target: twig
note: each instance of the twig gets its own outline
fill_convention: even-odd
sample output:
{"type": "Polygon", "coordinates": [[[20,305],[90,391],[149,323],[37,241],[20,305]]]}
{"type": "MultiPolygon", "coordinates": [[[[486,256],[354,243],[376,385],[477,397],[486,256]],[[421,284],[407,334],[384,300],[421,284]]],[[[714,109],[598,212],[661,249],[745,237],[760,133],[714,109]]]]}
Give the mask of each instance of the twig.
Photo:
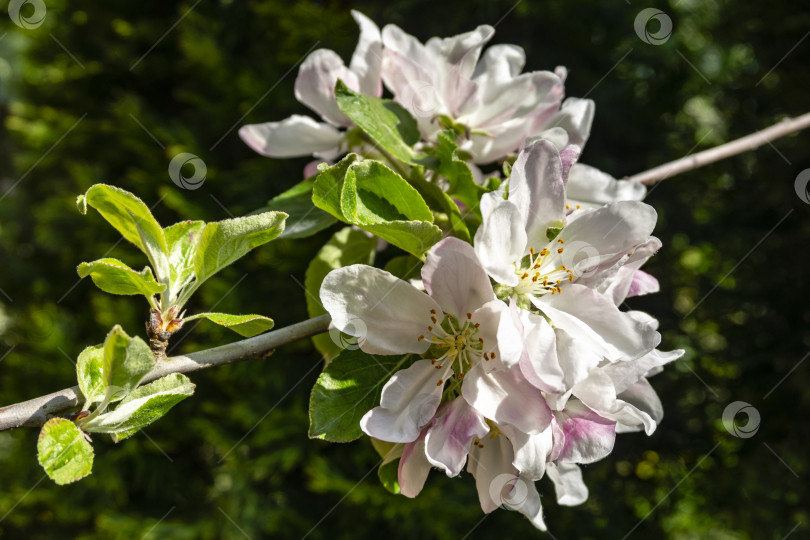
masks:
{"type": "Polygon", "coordinates": [[[810,127],[810,112],[795,118],[787,118],[765,129],[693,155],[681,158],[629,177],[626,179],[650,185],[675,175],[757,148],[776,139],[801,130],[810,127]]]}
{"type": "MultiPolygon", "coordinates": [[[[323,315],[290,326],[230,344],[201,351],[184,356],[177,356],[161,362],[141,382],[146,383],[172,373],[186,373],[221,365],[247,360],[266,357],[274,349],[306,337],[310,337],[327,331],[330,321],[329,315],[323,315]]],[[[78,406],[82,399],[78,385],[24,402],[0,408],[0,431],[26,426],[39,427],[52,417],[78,406]]]]}

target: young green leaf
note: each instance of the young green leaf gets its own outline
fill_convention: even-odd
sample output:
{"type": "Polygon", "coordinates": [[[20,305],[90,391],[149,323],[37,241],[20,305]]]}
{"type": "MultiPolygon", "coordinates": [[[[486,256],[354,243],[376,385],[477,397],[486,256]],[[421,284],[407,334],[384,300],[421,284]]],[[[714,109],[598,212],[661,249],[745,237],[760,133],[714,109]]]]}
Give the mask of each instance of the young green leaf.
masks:
{"type": "Polygon", "coordinates": [[[77,369],[77,377],[80,389],[88,405],[103,400],[106,393],[107,385],[104,374],[104,345],[97,345],[85,348],[79,355],[76,365],[77,369]]]}
{"type": "Polygon", "coordinates": [[[92,206],[115,228],[128,240],[141,249],[150,259],[159,277],[161,277],[161,269],[164,265],[162,261],[153,259],[165,258],[168,249],[162,228],[151,213],[148,207],[137,197],[131,193],[119,188],[104,184],[97,184],[88,189],[85,195],[77,200],[80,211],[85,214],[87,205],[92,206]]]}
{"type": "Polygon", "coordinates": [[[377,470],[378,478],[385,489],[393,494],[400,494],[400,489],[398,481],[398,471],[400,459],[395,459],[391,461],[381,463],[377,470]]]}
{"type": "Polygon", "coordinates": [[[313,195],[315,205],[329,212],[344,222],[355,225],[376,235],[419,258],[423,257],[425,252],[442,237],[441,229],[432,224],[433,214],[419,193],[395,172],[381,163],[370,160],[357,162],[355,155],[350,155],[336,165],[323,171],[316,180],[313,195]]]}
{"type": "MultiPolygon", "coordinates": [[[[326,275],[334,269],[355,264],[363,264],[372,265],[375,258],[377,239],[366,232],[350,227],[346,227],[335,233],[332,237],[319,251],[309,264],[305,276],[306,300],[309,317],[315,317],[326,313],[319,299],[320,287],[326,275]]],[[[323,354],[327,362],[336,356],[341,350],[333,341],[329,334],[321,334],[313,337],[313,342],[318,350],[323,354]]]]}
{"type": "Polygon", "coordinates": [[[342,81],[338,80],[335,90],[336,100],[339,108],[358,126],[393,157],[405,163],[417,164],[428,157],[423,154],[418,153],[412,148],[420,139],[420,133],[415,119],[401,106],[393,101],[357,93],[348,88],[342,81]]]}
{"type": "Polygon", "coordinates": [[[155,360],[154,356],[148,345],[138,337],[129,337],[120,326],[116,325],[108,335],[103,346],[104,358],[104,376],[107,387],[107,395],[110,401],[117,401],[126,397],[151,370],[154,366],[155,360]]]}
{"type": "Polygon", "coordinates": [[[205,225],[204,221],[182,221],[163,229],[168,248],[168,259],[170,270],[172,293],[172,302],[177,293],[194,278],[194,258],[195,248],[205,225]]]}
{"type": "Polygon", "coordinates": [[[261,214],[225,220],[206,224],[196,248],[194,264],[197,283],[200,284],[223,268],[233,263],[253,249],[278,237],[283,231],[287,214],[280,212],[266,212],[261,214]]]}
{"type": "Polygon", "coordinates": [[[363,415],[372,408],[378,405],[383,385],[395,371],[408,367],[413,360],[413,355],[397,356],[372,356],[358,349],[348,350],[343,351],[325,367],[312,390],[310,401],[310,423],[309,434],[310,438],[319,438],[334,442],[349,442],[358,438],[362,435],[359,423],[363,415]]]}
{"type": "Polygon", "coordinates": [[[77,269],[78,274],[82,279],[89,275],[95,284],[103,291],[111,294],[124,295],[144,295],[151,302],[152,296],[163,291],[167,286],[156,281],[153,276],[151,268],[145,267],[142,271],[138,272],[119,260],[112,258],[106,258],[90,262],[82,262],[77,269]]]}
{"type": "Polygon", "coordinates": [[[230,329],[244,337],[252,337],[271,329],[274,325],[274,321],[267,317],[253,314],[243,315],[236,315],[221,313],[202,313],[184,318],[186,322],[197,319],[204,318],[216,324],[230,329]]]}
{"type": "Polygon", "coordinates": [[[336,219],[323,210],[314,206],[312,200],[312,195],[315,178],[314,176],[304,180],[270,200],[264,209],[266,211],[282,211],[288,214],[284,230],[279,238],[303,238],[308,237],[336,223],[336,219]]]}
{"type": "Polygon", "coordinates": [[[69,484],[89,475],[92,470],[94,454],[92,446],[86,439],[81,430],[72,422],[63,418],[52,418],[42,427],[37,444],[38,460],[48,476],[58,485],[69,484]]]}
{"type": "Polygon", "coordinates": [[[118,442],[128,437],[162,417],[175,405],[187,397],[193,394],[195,386],[185,375],[177,373],[168,375],[134,390],[112,411],[99,415],[88,422],[83,426],[86,431],[90,432],[111,433],[114,442],[118,442]]]}

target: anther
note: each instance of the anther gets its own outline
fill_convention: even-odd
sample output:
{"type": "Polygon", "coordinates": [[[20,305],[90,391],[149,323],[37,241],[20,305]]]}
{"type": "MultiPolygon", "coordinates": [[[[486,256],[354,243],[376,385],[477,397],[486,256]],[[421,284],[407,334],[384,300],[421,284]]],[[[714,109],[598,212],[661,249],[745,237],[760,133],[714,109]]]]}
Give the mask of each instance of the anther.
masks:
{"type": "Polygon", "coordinates": [[[558,255],[559,254],[563,253],[564,249],[565,248],[559,248],[557,251],[558,255]]]}
{"type": "Polygon", "coordinates": [[[420,335],[418,338],[418,342],[419,340],[420,342],[425,339],[424,335],[420,335]]]}
{"type": "Polygon", "coordinates": [[[468,320],[471,320],[471,313],[469,312],[468,311],[467,316],[468,320]]]}

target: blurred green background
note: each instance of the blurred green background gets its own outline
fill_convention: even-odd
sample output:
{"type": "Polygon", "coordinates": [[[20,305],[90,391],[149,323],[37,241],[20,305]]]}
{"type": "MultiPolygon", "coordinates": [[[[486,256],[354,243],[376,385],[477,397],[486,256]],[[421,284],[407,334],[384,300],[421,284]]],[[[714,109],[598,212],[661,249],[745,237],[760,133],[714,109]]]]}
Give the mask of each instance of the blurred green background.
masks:
{"type": "MultiPolygon", "coordinates": [[[[360,9],[380,24],[394,23],[423,39],[497,23],[495,40],[524,46],[530,69],[570,68],[566,94],[595,99],[598,113],[583,161],[621,177],[758,130],[784,117],[810,111],[809,12],[795,2],[697,1],[652,2],[673,20],[674,35],[660,46],[644,43],[632,29],[640,3],[491,0],[299,1],[49,0],[43,25],[24,31],[0,15],[0,404],[10,404],[75,384],[74,359],[83,347],[100,342],[114,322],[142,336],[147,305],[140,299],[105,295],[75,275],[76,264],[108,254],[137,267],[147,262],[93,211],[81,217],[73,200],[95,182],[113,183],[141,196],[165,225],[183,219],[215,220],[248,213],[300,179],[305,159],[280,161],[258,157],[240,141],[233,126],[307,112],[293,98],[294,67],[311,48],[332,48],[348,60],[358,35],[348,10],[360,9]],[[168,178],[167,163],[180,150],[201,156],[209,171],[203,188],[183,191],[168,178]]],[[[808,277],[810,209],[794,192],[794,179],[810,165],[808,132],[659,184],[646,199],[660,212],[657,233],[665,247],[646,267],[661,281],[662,293],[627,302],[660,318],[665,348],[685,347],[685,357],[652,380],[665,405],[666,418],[654,436],[621,435],[610,458],[583,468],[591,499],[579,508],[558,507],[548,481],[540,481],[547,522],[555,538],[808,538],[808,404],[810,318],[808,277]],[[721,425],[722,410],[732,401],[750,402],[761,414],[760,430],[750,439],[733,437],[721,425]]],[[[540,536],[520,514],[500,510],[483,519],[471,477],[449,479],[434,471],[423,494],[415,500],[390,495],[379,485],[373,467],[379,460],[366,439],[342,446],[307,440],[307,401],[321,363],[309,342],[299,342],[263,361],[227,366],[193,375],[198,391],[163,420],[118,447],[97,435],[94,475],[70,487],[53,486],[35,460],[36,429],[0,433],[0,537],[5,538],[436,538],[540,536]]],[[[211,280],[189,307],[194,312],[219,304],[221,311],[262,313],[274,317],[278,327],[306,318],[302,280],[307,263],[331,231],[306,240],[272,242],[211,280]]],[[[202,325],[173,351],[187,352],[235,340],[227,330],[202,325]]]]}

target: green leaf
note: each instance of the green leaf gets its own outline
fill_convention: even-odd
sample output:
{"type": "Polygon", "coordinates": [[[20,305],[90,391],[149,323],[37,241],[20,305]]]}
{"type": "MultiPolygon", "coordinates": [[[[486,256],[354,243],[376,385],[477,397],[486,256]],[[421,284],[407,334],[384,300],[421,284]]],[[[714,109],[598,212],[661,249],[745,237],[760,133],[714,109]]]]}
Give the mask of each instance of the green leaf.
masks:
{"type": "Polygon", "coordinates": [[[339,219],[367,230],[417,257],[422,258],[425,252],[442,237],[441,229],[432,224],[433,215],[419,192],[395,172],[383,164],[372,160],[356,162],[357,156],[351,154],[335,166],[325,169],[316,179],[313,194],[313,202],[339,219]]]}
{"type": "Polygon", "coordinates": [[[104,345],[96,345],[84,349],[79,355],[76,366],[77,368],[77,378],[81,392],[88,404],[102,401],[106,393],[107,386],[104,374],[104,345]]]}
{"type": "Polygon", "coordinates": [[[112,433],[114,442],[119,442],[162,417],[175,405],[187,397],[193,394],[195,386],[185,375],[177,373],[168,375],[150,383],[137,388],[112,411],[99,415],[88,422],[82,427],[89,432],[112,433]]]}
{"type": "Polygon", "coordinates": [[[255,314],[241,315],[236,315],[221,313],[202,313],[184,318],[185,322],[197,319],[204,318],[214,323],[232,330],[244,337],[252,337],[271,329],[274,325],[274,321],[267,317],[255,314]]]}
{"type": "Polygon", "coordinates": [[[206,224],[198,244],[194,264],[196,278],[200,284],[223,268],[231,264],[242,257],[253,249],[278,237],[283,231],[287,214],[280,212],[266,212],[261,214],[225,220],[206,224]]]}
{"type": "Polygon", "coordinates": [[[351,222],[359,225],[376,224],[385,221],[394,221],[399,220],[432,222],[433,214],[419,192],[398,174],[382,163],[374,160],[364,160],[350,165],[345,175],[340,198],[342,214],[351,222]]]}
{"type": "Polygon", "coordinates": [[[97,184],[88,189],[85,195],[77,200],[80,211],[85,214],[87,205],[92,206],[115,228],[128,240],[141,249],[149,258],[159,278],[169,276],[164,274],[163,270],[168,269],[166,255],[168,251],[166,240],[162,229],[143,201],[131,193],[116,187],[104,184],[97,184]]]}
{"type": "Polygon", "coordinates": [[[410,180],[412,184],[426,197],[429,202],[430,206],[439,212],[443,212],[446,216],[454,235],[458,238],[470,243],[472,243],[471,235],[458,206],[454,200],[436,184],[428,181],[423,178],[417,176],[410,180]]]}
{"type": "Polygon", "coordinates": [[[397,356],[372,356],[358,349],[348,350],[342,351],[333,361],[327,364],[317,381],[311,393],[309,414],[310,418],[309,436],[333,442],[349,442],[358,438],[362,435],[359,423],[364,414],[379,404],[382,387],[394,372],[407,367],[412,363],[413,355],[397,356]]]}
{"type": "Polygon", "coordinates": [[[264,210],[269,211],[284,211],[288,216],[284,231],[279,238],[301,238],[308,237],[336,223],[336,219],[328,213],[315,206],[312,201],[312,194],[315,177],[313,176],[302,181],[269,201],[264,210]]]}
{"type": "MultiPolygon", "coordinates": [[[[309,264],[305,277],[306,300],[309,317],[314,317],[327,313],[320,302],[319,295],[321,285],[326,275],[334,269],[355,264],[363,264],[372,265],[375,259],[377,239],[368,233],[350,227],[346,227],[335,233],[332,237],[319,251],[309,264]]],[[[318,350],[323,354],[327,362],[336,356],[342,349],[335,344],[329,334],[321,334],[313,337],[313,342],[318,350]]]]}
{"type": "MultiPolygon", "coordinates": [[[[201,236],[202,230],[206,224],[202,221],[182,221],[163,229],[168,247],[168,254],[170,270],[172,292],[176,294],[194,278],[194,260],[195,248],[201,236]]],[[[174,294],[170,294],[173,300],[174,294]]]]}
{"type": "Polygon", "coordinates": [[[120,326],[116,325],[108,335],[103,346],[104,360],[104,377],[110,402],[124,399],[154,367],[155,359],[148,345],[138,337],[133,338],[127,335],[120,326]]]}
{"type": "Polygon", "coordinates": [[[480,218],[479,206],[481,197],[486,190],[475,183],[471,170],[468,164],[458,156],[458,146],[455,140],[455,135],[451,130],[438,133],[438,141],[437,156],[439,160],[437,171],[449,181],[448,193],[462,202],[480,218]]]}
{"type": "Polygon", "coordinates": [[[81,430],[72,422],[63,418],[54,418],[45,423],[40,433],[37,445],[38,453],[38,460],[48,476],[58,485],[65,485],[76,481],[90,474],[92,469],[94,454],[92,446],[86,439],[81,430]]]}
{"type": "Polygon", "coordinates": [[[342,212],[340,200],[344,178],[349,167],[359,159],[358,154],[348,154],[339,162],[331,167],[323,166],[320,173],[316,178],[313,185],[312,200],[315,206],[329,213],[337,219],[345,222],[346,220],[342,212]]]}
{"type": "Polygon", "coordinates": [[[152,296],[163,291],[167,286],[156,281],[153,276],[151,268],[146,267],[140,272],[136,271],[117,259],[111,258],[105,258],[88,263],[83,261],[77,268],[78,275],[83,279],[89,275],[98,288],[107,293],[122,295],[143,295],[151,301],[152,296]]]}
{"type": "Polygon", "coordinates": [[[424,259],[424,254],[443,237],[442,232],[436,225],[423,221],[397,221],[384,223],[377,225],[368,225],[363,228],[420,259],[424,259]]]}
{"type": "Polygon", "coordinates": [[[393,101],[357,93],[348,88],[342,81],[338,80],[335,90],[336,100],[339,108],[358,126],[370,137],[392,156],[405,163],[417,164],[428,157],[414,151],[413,147],[420,139],[420,134],[416,120],[401,106],[393,101]]]}

